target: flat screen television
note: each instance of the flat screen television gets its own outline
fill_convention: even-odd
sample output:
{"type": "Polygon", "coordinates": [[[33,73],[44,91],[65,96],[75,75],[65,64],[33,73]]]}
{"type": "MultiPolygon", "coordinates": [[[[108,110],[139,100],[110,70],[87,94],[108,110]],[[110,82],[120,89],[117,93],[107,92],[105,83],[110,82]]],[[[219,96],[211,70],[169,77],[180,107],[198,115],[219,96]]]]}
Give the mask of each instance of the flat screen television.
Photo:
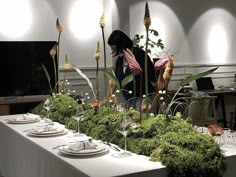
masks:
{"type": "MultiPolygon", "coordinates": [[[[46,95],[51,94],[50,86],[46,75],[42,65],[43,64],[48,72],[51,80],[50,83],[53,89],[55,86],[55,79],[57,82],[57,77],[54,73],[54,67],[53,60],[50,55],[50,50],[57,41],[0,41],[0,79],[1,83],[0,90],[0,97],[18,96],[41,95],[46,95]]],[[[55,57],[56,65],[57,67],[57,57],[55,57]]]]}

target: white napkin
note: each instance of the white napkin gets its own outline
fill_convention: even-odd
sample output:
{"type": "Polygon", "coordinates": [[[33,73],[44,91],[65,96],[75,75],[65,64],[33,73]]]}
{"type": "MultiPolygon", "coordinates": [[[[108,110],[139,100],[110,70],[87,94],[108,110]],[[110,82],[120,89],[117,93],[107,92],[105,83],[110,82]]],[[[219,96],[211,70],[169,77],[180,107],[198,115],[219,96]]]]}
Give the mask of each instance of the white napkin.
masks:
{"type": "Polygon", "coordinates": [[[57,125],[53,124],[55,125],[47,125],[39,127],[35,129],[34,128],[34,132],[38,133],[49,132],[55,131],[56,132],[60,132],[64,131],[64,126],[62,125],[57,125]]]}
{"type": "Polygon", "coordinates": [[[19,121],[28,120],[33,120],[40,119],[40,116],[38,115],[33,114],[29,113],[25,114],[22,114],[24,115],[18,116],[15,120],[15,121],[19,121]]]}
{"type": "Polygon", "coordinates": [[[82,150],[89,149],[96,149],[96,147],[97,145],[92,142],[88,141],[79,141],[73,144],[68,145],[68,149],[73,151],[77,151],[77,152],[82,150]]]}

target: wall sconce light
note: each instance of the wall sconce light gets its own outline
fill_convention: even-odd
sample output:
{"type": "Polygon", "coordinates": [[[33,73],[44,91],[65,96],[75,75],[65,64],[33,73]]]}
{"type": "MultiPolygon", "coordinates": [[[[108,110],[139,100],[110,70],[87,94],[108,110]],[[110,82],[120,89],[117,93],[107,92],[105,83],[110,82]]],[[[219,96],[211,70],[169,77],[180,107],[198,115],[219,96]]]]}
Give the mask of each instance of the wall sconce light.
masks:
{"type": "Polygon", "coordinates": [[[10,38],[15,38],[20,37],[23,35],[30,29],[32,21],[32,13],[29,1],[27,0],[20,0],[22,1],[16,0],[0,0],[0,33],[10,38]]]}
{"type": "Polygon", "coordinates": [[[228,45],[227,36],[225,31],[223,27],[224,26],[218,25],[213,25],[211,29],[209,34],[208,43],[208,49],[210,56],[211,61],[214,61],[214,63],[224,63],[226,59],[228,50],[228,45]]]}
{"type": "Polygon", "coordinates": [[[101,0],[100,4],[97,0],[89,0],[83,1],[85,0],[80,0],[73,4],[69,18],[70,29],[75,36],[80,39],[86,39],[90,38],[96,34],[100,31],[99,20],[100,17],[102,13],[103,8],[103,4],[101,0]]]}

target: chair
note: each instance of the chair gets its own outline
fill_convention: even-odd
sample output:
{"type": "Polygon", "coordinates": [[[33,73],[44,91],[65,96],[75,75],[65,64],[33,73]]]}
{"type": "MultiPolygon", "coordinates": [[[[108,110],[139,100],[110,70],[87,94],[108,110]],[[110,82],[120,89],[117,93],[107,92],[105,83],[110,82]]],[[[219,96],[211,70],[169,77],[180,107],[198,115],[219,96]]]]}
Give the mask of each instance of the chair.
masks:
{"type": "Polygon", "coordinates": [[[192,120],[192,124],[194,125],[201,126],[205,126],[213,124],[217,124],[217,119],[215,105],[216,96],[204,96],[202,97],[186,97],[184,98],[187,102],[189,106],[188,107],[188,117],[192,120]]]}

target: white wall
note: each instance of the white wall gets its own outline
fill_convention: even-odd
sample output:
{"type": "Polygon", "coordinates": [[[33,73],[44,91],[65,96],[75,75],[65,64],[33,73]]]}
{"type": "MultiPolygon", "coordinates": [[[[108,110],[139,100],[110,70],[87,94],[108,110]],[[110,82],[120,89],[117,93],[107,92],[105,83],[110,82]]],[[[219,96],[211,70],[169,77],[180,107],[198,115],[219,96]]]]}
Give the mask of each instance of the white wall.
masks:
{"type": "MultiPolygon", "coordinates": [[[[234,56],[235,46],[233,42],[236,40],[236,35],[233,34],[236,29],[236,21],[235,17],[236,7],[236,1],[232,0],[225,1],[219,0],[197,0],[199,1],[183,0],[174,1],[172,0],[152,0],[148,1],[152,23],[150,28],[156,29],[159,33],[165,44],[166,50],[170,49],[175,55],[176,64],[221,64],[236,63],[234,56]]],[[[126,8],[119,8],[118,15],[122,14],[120,17],[120,28],[125,30],[132,38],[135,34],[139,34],[144,31],[143,19],[145,3],[147,1],[141,0],[116,0],[117,6],[126,8]],[[127,7],[129,7],[129,17],[127,14],[127,7]],[[126,27],[128,23],[130,27],[126,27]]]]}
{"type": "MultiPolygon", "coordinates": [[[[170,84],[170,89],[176,89],[180,80],[184,78],[185,74],[192,74],[207,70],[211,68],[219,66],[219,69],[211,75],[216,88],[219,86],[232,87],[234,84],[234,76],[236,72],[236,61],[235,56],[236,44],[235,46],[236,37],[235,33],[236,29],[236,0],[230,0],[225,1],[221,0],[150,0],[148,1],[152,23],[150,28],[156,29],[159,33],[161,38],[164,42],[166,50],[170,50],[174,54],[175,64],[174,72],[170,84]]],[[[145,4],[146,0],[115,0],[118,11],[113,14],[117,22],[119,28],[131,36],[132,39],[135,34],[141,34],[145,30],[143,23],[145,4]]],[[[229,118],[229,112],[236,103],[234,97],[226,97],[227,113],[229,118]]]]}
{"type": "MultiPolygon", "coordinates": [[[[93,12],[100,11],[102,6],[105,8],[105,34],[106,40],[113,29],[121,29],[132,37],[144,29],[143,22],[145,0],[140,0],[6,0],[0,0],[0,41],[9,40],[57,40],[58,33],[55,26],[56,19],[59,18],[63,31],[61,36],[60,59],[60,75],[63,75],[64,56],[67,54],[71,63],[78,65],[89,75],[94,83],[95,79],[95,62],[93,58],[94,51],[98,40],[102,43],[102,39],[101,30],[98,22],[100,15],[97,15],[97,21],[92,23],[89,18],[93,12]],[[83,9],[78,11],[79,15],[77,23],[80,29],[92,29],[93,36],[84,40],[79,32],[74,34],[71,29],[70,16],[73,8],[78,2],[89,3],[86,5],[79,5],[83,9]],[[21,7],[17,2],[21,4],[28,1],[29,11],[24,18],[20,18],[20,14],[27,11],[27,8],[21,7]],[[29,28],[22,36],[16,36],[21,24],[29,28]],[[6,32],[16,29],[12,36],[5,35],[4,30],[9,23],[13,26],[6,32]],[[89,28],[86,24],[80,21],[81,16],[94,26],[89,28]],[[92,5],[98,3],[95,9],[91,13],[92,5]],[[7,7],[3,4],[7,2],[12,3],[7,7]],[[8,22],[4,25],[3,21],[8,22]]],[[[185,66],[189,73],[207,69],[203,67],[191,69],[190,65],[195,64],[209,67],[219,65],[225,66],[217,71],[218,73],[214,75],[214,79],[217,85],[221,85],[230,86],[236,71],[236,63],[234,55],[235,47],[234,43],[236,36],[233,31],[236,31],[236,22],[235,18],[236,10],[236,0],[200,0],[196,1],[192,0],[154,0],[148,1],[152,22],[152,28],[158,30],[167,50],[169,49],[174,52],[175,58],[175,65],[179,67],[174,70],[171,86],[174,89],[179,80],[183,77],[185,66]],[[209,35],[213,42],[208,42],[209,35]],[[213,28],[218,23],[218,27],[213,28]]],[[[71,69],[68,78],[74,86],[82,86],[86,89],[86,83],[71,69]]],[[[109,48],[106,43],[107,66],[112,66],[112,61],[109,48]]],[[[103,55],[98,65],[103,66],[103,55]]],[[[103,51],[102,44],[101,51],[103,51]]]]}
{"type": "MultiPolygon", "coordinates": [[[[72,63],[78,65],[83,68],[96,66],[93,56],[98,39],[102,45],[102,36],[101,29],[99,25],[99,19],[103,9],[103,0],[32,0],[0,0],[0,10],[2,11],[7,8],[5,14],[0,14],[0,41],[8,40],[12,41],[16,40],[21,41],[32,41],[37,40],[41,41],[50,40],[57,40],[58,34],[56,27],[56,20],[58,17],[63,29],[61,36],[60,47],[60,68],[63,68],[65,54],[67,54],[71,62],[72,63]],[[77,25],[81,29],[85,29],[82,31],[91,31],[91,36],[87,38],[84,38],[83,33],[78,32],[74,33],[71,25],[77,25]],[[27,23],[28,29],[26,32],[16,36],[17,28],[19,28],[18,23],[21,24],[27,23]],[[71,14],[77,3],[78,7],[78,20],[71,24],[71,14]],[[8,24],[12,24],[10,28],[16,29],[16,31],[11,35],[6,34],[8,30],[4,29],[3,24],[5,27],[10,25],[8,24]],[[25,8],[22,4],[27,6],[26,10],[30,9],[27,14],[20,19],[20,14],[25,14],[25,8]],[[93,13],[98,14],[93,22],[90,22],[93,13]],[[82,18],[87,19],[85,24],[81,19],[82,18]],[[26,21],[30,15],[31,16],[30,20],[26,21]],[[7,21],[8,22],[4,25],[3,21],[7,21]],[[92,24],[92,28],[88,26],[92,24]]],[[[111,31],[111,12],[110,3],[108,0],[104,6],[106,23],[105,30],[107,38],[111,31]]],[[[107,64],[109,67],[112,63],[109,54],[109,50],[107,50],[107,55],[108,59],[107,64]]],[[[100,61],[100,65],[103,66],[103,56],[100,61]]]]}
{"type": "MultiPolygon", "coordinates": [[[[91,81],[95,84],[95,73],[96,63],[93,56],[97,45],[97,41],[99,41],[102,55],[99,64],[100,68],[103,68],[104,64],[103,46],[102,39],[102,32],[99,24],[99,20],[103,10],[105,13],[105,39],[106,47],[107,67],[112,67],[112,59],[110,55],[110,50],[107,44],[107,39],[112,29],[112,12],[113,0],[0,0],[0,41],[56,41],[58,38],[58,32],[56,28],[56,19],[59,18],[59,21],[63,29],[60,42],[59,65],[60,71],[59,75],[61,79],[64,74],[63,68],[65,55],[66,53],[70,63],[77,65],[81,69],[90,77],[91,81]],[[84,32],[88,32],[89,36],[85,37],[84,32]],[[72,20],[72,16],[75,16],[74,21],[72,20]]],[[[72,88],[77,90],[78,92],[89,90],[86,82],[72,69],[71,69],[67,75],[67,79],[70,81],[72,88]]],[[[100,82],[101,87],[104,85],[100,82]]]]}
{"type": "MultiPolygon", "coordinates": [[[[236,13],[236,1],[232,0],[225,1],[219,0],[200,0],[196,1],[186,0],[180,0],[176,1],[170,0],[152,0],[148,1],[152,23],[150,27],[159,31],[160,37],[163,41],[165,46],[165,50],[170,50],[174,55],[176,68],[173,75],[183,73],[185,67],[194,72],[198,72],[207,68],[201,66],[229,66],[218,70],[218,76],[229,79],[222,82],[216,79],[216,85],[231,86],[236,70],[235,52],[236,48],[234,42],[236,39],[235,30],[236,32],[236,21],[235,17],[236,13]],[[193,64],[194,66],[198,65],[202,67],[199,68],[191,69],[193,64]]],[[[143,24],[143,20],[146,0],[115,0],[119,11],[114,13],[121,18],[119,18],[119,28],[123,30],[132,37],[136,34],[141,34],[145,29],[143,24]]],[[[178,75],[179,79],[184,76],[178,75]]]]}

